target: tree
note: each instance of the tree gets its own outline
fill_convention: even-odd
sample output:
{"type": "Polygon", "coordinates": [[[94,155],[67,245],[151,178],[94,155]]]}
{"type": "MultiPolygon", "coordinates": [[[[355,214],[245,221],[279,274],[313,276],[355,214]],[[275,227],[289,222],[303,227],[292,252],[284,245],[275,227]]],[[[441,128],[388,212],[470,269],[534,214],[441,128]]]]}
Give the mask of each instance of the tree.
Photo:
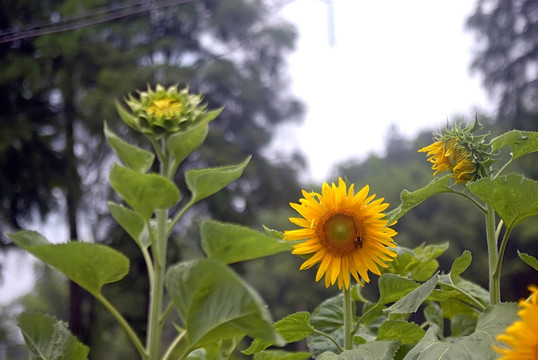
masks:
{"type": "Polygon", "coordinates": [[[475,53],[472,68],[482,75],[485,88],[491,93],[498,104],[498,118],[505,128],[515,128],[525,130],[537,130],[538,126],[535,120],[538,113],[538,44],[536,40],[538,36],[538,0],[478,0],[473,16],[468,17],[467,27],[476,33],[475,53]]]}
{"type": "MultiPolygon", "coordinates": [[[[304,164],[301,157],[287,164],[278,163],[279,154],[271,155],[271,162],[262,151],[269,144],[277,124],[299,119],[303,107],[287,91],[284,56],[294,45],[295,33],[292,27],[272,16],[276,9],[267,2],[246,0],[222,1],[209,0],[192,2],[181,1],[166,7],[159,1],[151,2],[143,13],[88,27],[76,28],[82,21],[72,23],[73,30],[0,44],[0,58],[4,67],[0,81],[0,92],[8,102],[0,111],[2,131],[0,161],[1,166],[0,185],[7,184],[0,197],[7,210],[1,214],[4,225],[18,227],[22,218],[32,216],[28,209],[34,207],[44,216],[51,209],[64,212],[71,239],[78,239],[81,227],[100,229],[93,232],[95,241],[109,241],[111,230],[104,206],[108,187],[105,183],[111,158],[102,137],[103,119],[108,120],[111,127],[122,132],[114,104],[127,93],[153,83],[189,85],[192,91],[202,91],[210,108],[226,107],[212,129],[204,148],[194,154],[185,165],[187,168],[236,162],[251,154],[254,159],[241,181],[237,182],[233,198],[229,192],[213,199],[197,212],[225,220],[253,224],[260,208],[284,206],[299,192],[295,174],[304,164]]],[[[101,8],[100,0],[39,1],[24,0],[2,4],[0,18],[5,27],[15,30],[40,23],[44,26],[72,18],[86,19],[92,14],[110,14],[123,6],[140,6],[113,0],[101,8]]],[[[89,314],[82,314],[80,304],[84,303],[73,287],[71,325],[75,333],[85,340],[89,314]]]]}

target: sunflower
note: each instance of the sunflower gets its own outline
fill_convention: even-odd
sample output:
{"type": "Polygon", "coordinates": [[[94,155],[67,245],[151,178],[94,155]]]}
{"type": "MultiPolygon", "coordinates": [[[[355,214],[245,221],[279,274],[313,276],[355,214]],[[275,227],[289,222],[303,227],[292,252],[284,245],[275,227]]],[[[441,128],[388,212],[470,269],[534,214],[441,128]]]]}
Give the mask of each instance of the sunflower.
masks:
{"type": "Polygon", "coordinates": [[[507,328],[506,333],[497,336],[497,340],[503,342],[511,348],[507,349],[494,346],[494,350],[503,355],[500,359],[505,360],[538,360],[538,287],[533,285],[528,287],[531,292],[529,301],[523,299],[519,301],[519,305],[520,309],[517,315],[522,319],[517,321],[507,328]]]}
{"type": "Polygon", "coordinates": [[[375,195],[368,196],[369,187],[365,186],[355,194],[353,183],[347,191],[345,182],[340,177],[338,185],[323,183],[321,194],[303,191],[304,199],[299,199],[300,203],[290,203],[291,207],[297,211],[302,217],[292,217],[288,220],[302,228],[284,232],[284,239],[293,241],[300,240],[306,240],[295,245],[292,253],[300,255],[312,255],[301,265],[300,270],[308,269],[319,263],[316,279],[318,282],[325,274],[325,284],[327,288],[338,280],[338,287],[349,289],[350,283],[350,273],[360,285],[362,279],[366,282],[370,281],[368,271],[380,275],[379,267],[389,267],[384,261],[392,261],[397,254],[386,247],[392,248],[397,247],[392,238],[397,233],[387,225],[383,212],[390,204],[383,203],[383,198],[374,200],[375,195]]]}
{"type": "Polygon", "coordinates": [[[452,177],[456,179],[456,183],[465,183],[470,181],[474,181],[480,178],[489,176],[490,172],[490,165],[494,162],[495,154],[491,153],[491,146],[484,141],[486,134],[482,135],[475,135],[474,132],[483,128],[476,118],[474,122],[463,128],[461,123],[455,124],[451,128],[447,128],[434,136],[434,142],[428,146],[421,148],[418,152],[427,152],[428,161],[433,164],[434,176],[438,173],[447,170],[452,172],[452,177]]]}
{"type": "Polygon", "coordinates": [[[422,152],[427,152],[428,160],[433,164],[431,169],[435,170],[434,175],[441,171],[450,170],[452,171],[452,176],[457,182],[464,183],[473,180],[473,175],[476,171],[476,166],[472,160],[472,153],[461,144],[454,138],[444,140],[439,140],[428,146],[417,151],[422,152]]]}

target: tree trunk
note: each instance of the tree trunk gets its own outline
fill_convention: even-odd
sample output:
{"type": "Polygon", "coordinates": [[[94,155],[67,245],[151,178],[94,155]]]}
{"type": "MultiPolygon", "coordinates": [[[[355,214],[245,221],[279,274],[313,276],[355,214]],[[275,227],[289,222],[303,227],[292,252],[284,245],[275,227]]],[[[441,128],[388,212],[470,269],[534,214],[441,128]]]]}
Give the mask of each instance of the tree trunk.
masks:
{"type": "MultiPolygon", "coordinates": [[[[73,75],[69,70],[69,66],[66,66],[61,88],[64,104],[65,138],[65,145],[64,156],[66,169],[65,173],[66,177],[65,187],[66,197],[66,208],[69,231],[69,241],[78,241],[77,218],[78,203],[80,190],[80,182],[74,150],[75,141],[74,136],[74,125],[76,116],[75,107],[75,91],[72,80],[73,75]]],[[[82,305],[84,301],[83,289],[70,280],[69,319],[69,326],[72,333],[84,343],[87,343],[87,333],[82,309],[82,305]]]]}

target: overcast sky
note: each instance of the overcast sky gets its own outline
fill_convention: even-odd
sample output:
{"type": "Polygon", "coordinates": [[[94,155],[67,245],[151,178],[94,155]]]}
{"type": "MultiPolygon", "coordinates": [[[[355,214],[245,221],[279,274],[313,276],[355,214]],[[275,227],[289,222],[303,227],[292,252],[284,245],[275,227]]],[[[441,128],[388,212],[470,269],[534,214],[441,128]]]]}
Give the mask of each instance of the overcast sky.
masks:
{"type": "Polygon", "coordinates": [[[283,7],[282,14],[299,28],[298,50],[288,59],[293,93],[307,104],[307,112],[302,125],[286,127],[277,141],[277,147],[290,150],[298,147],[308,156],[310,167],[309,178],[320,181],[333,177],[330,171],[335,163],[351,158],[363,158],[372,152],[382,153],[389,125],[396,124],[403,135],[411,137],[419,131],[442,126],[456,115],[464,115],[466,119],[474,117],[476,109],[491,110],[478,76],[471,76],[469,69],[471,61],[471,50],[474,39],[472,33],[464,29],[465,18],[473,12],[475,1],[421,0],[402,1],[398,0],[373,1],[355,0],[333,0],[334,28],[329,25],[327,0],[296,0],[283,7]],[[334,45],[329,42],[331,31],[334,31],[334,45]]]}

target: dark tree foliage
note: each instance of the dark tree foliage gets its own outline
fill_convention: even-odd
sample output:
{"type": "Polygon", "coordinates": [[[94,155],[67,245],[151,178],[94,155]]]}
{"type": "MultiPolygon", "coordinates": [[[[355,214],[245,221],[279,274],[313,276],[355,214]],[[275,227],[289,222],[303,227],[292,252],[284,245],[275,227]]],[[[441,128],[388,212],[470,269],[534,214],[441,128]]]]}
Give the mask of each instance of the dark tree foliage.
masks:
{"type": "Polygon", "coordinates": [[[467,19],[467,27],[476,33],[475,52],[472,68],[482,75],[485,87],[493,96],[498,105],[498,117],[504,128],[515,128],[525,130],[538,130],[538,124],[536,120],[538,113],[538,0],[478,0],[474,13],[467,19]]]}

